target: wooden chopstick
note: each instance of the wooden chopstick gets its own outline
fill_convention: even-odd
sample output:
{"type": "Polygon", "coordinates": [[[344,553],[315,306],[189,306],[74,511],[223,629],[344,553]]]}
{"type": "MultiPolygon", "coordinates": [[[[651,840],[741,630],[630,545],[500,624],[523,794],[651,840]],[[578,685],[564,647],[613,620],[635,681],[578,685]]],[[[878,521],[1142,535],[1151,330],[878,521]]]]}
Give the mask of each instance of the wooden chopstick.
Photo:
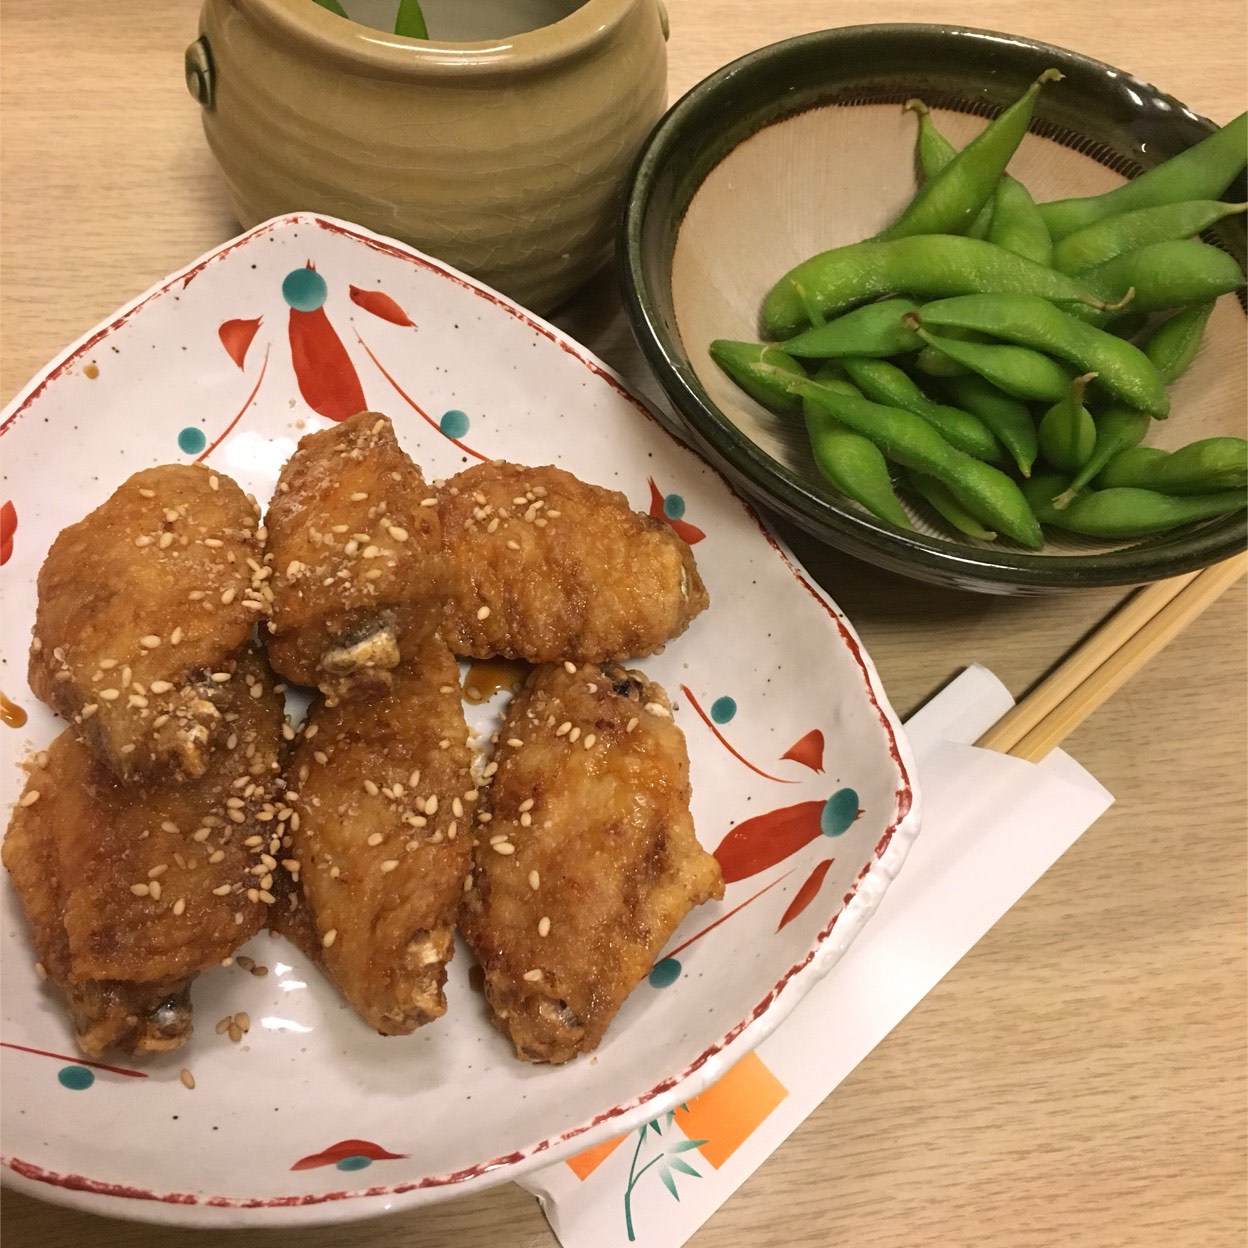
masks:
{"type": "Polygon", "coordinates": [[[1034,690],[1018,703],[977,741],[977,746],[1010,753],[1021,739],[1066,698],[1117,649],[1151,619],[1200,574],[1199,570],[1181,576],[1154,583],[1137,592],[1107,621],[1103,624],[1034,690]]]}
{"type": "Polygon", "coordinates": [[[1160,582],[1141,590],[1032,692],[983,735],[975,744],[1032,761],[1039,761],[1241,577],[1248,571],[1248,555],[1242,554],[1204,570],[1160,582]]]}

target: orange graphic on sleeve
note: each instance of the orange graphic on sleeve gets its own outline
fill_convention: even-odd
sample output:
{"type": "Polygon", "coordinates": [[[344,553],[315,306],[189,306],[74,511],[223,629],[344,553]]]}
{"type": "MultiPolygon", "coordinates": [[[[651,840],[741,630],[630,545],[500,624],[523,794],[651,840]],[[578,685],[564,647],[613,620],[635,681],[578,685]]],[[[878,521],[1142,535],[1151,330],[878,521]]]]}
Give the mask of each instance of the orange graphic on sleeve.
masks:
{"type": "Polygon", "coordinates": [[[567,1164],[582,1182],[628,1137],[616,1136],[567,1159],[567,1164]]]}
{"type": "Polygon", "coordinates": [[[698,1152],[716,1169],[720,1168],[782,1101],[788,1092],[755,1052],[745,1056],[708,1090],[689,1101],[686,1108],[676,1110],[675,1121],[689,1139],[705,1139],[698,1152]]]}
{"type": "MultiPolygon", "coordinates": [[[[724,1164],[787,1095],[787,1090],[756,1053],[749,1053],[729,1070],[716,1084],[675,1111],[675,1120],[687,1138],[705,1140],[698,1151],[716,1170],[724,1164]]],[[[627,1138],[620,1135],[569,1158],[567,1164],[582,1182],[627,1138]]]]}

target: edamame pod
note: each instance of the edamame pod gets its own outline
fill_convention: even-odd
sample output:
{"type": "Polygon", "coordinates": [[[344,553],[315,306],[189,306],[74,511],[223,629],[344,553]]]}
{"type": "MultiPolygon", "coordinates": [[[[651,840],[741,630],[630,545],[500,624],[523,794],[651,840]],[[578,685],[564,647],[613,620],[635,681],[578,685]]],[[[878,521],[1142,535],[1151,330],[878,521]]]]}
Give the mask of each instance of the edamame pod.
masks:
{"type": "Polygon", "coordinates": [[[991,541],[996,539],[997,533],[987,529],[959,503],[952,493],[938,480],[928,475],[911,471],[906,474],[907,483],[917,493],[940,515],[962,533],[979,540],[991,541]]]}
{"type": "MultiPolygon", "coordinates": [[[[1053,505],[1061,511],[1091,481],[1115,454],[1139,446],[1151,423],[1151,418],[1135,409],[1115,404],[1094,418],[1097,432],[1096,443],[1092,454],[1063,492],[1053,499],[1053,505]]],[[[1153,332],[1143,348],[1165,383],[1171,384],[1185,372],[1195,357],[1214,304],[1209,302],[1185,308],[1167,320],[1153,332]]]]}
{"type": "Polygon", "coordinates": [[[1228,216],[1245,213],[1248,203],[1233,204],[1218,200],[1195,200],[1146,208],[1104,219],[1070,235],[1052,248],[1052,265],[1067,274],[1078,274],[1125,253],[1153,243],[1192,238],[1228,216]]]}
{"type": "Polygon", "coordinates": [[[1015,254],[1044,265],[1051,265],[1053,250],[1052,239],[1036,204],[1027,188],[1007,174],[1002,176],[991,200],[991,215],[986,236],[988,241],[1015,254]]]}
{"type": "Polygon", "coordinates": [[[1083,404],[1083,396],[1089,382],[1097,376],[1094,372],[1074,379],[1067,395],[1047,410],[1039,422],[1038,437],[1040,452],[1052,467],[1068,472],[1077,472],[1093,452],[1096,443],[1097,431],[1091,415],[1083,404]]]}
{"type": "Polygon", "coordinates": [[[1247,112],[1192,147],[1119,187],[1096,196],[1068,199],[1041,204],[1040,210],[1056,242],[1102,218],[1146,207],[1195,199],[1214,199],[1221,195],[1244,166],[1248,144],[1248,116],[1247,112]]]}
{"type": "Polygon", "coordinates": [[[1184,497],[1178,497],[1140,488],[1120,487],[1086,492],[1073,499],[1065,509],[1056,509],[1051,500],[1063,492],[1068,478],[1044,473],[1024,483],[1022,489],[1040,523],[1085,535],[1107,539],[1137,538],[1171,530],[1181,525],[1234,512],[1245,506],[1245,496],[1242,489],[1184,497]]]}
{"type": "Polygon", "coordinates": [[[801,400],[783,385],[775,383],[772,372],[756,370],[753,366],[764,361],[775,366],[781,373],[805,377],[805,370],[778,346],[719,339],[710,343],[709,352],[712,358],[729,377],[744,391],[773,412],[787,417],[801,414],[801,400]]]}
{"type": "Polygon", "coordinates": [[[1052,500],[1054,507],[1061,511],[1088,484],[1112,457],[1121,451],[1137,447],[1146,434],[1152,419],[1145,414],[1123,406],[1114,406],[1093,418],[1095,429],[1095,442],[1091,453],[1064,490],[1052,500]]]}
{"type": "MultiPolygon", "coordinates": [[[[906,109],[915,112],[919,118],[919,129],[917,151],[919,166],[924,177],[929,180],[936,176],[958,155],[958,150],[937,128],[925,103],[918,99],[911,99],[905,105],[906,109]]],[[[965,232],[971,238],[986,239],[994,205],[990,197],[965,232]]]]}
{"type": "Polygon", "coordinates": [[[871,440],[839,423],[832,415],[810,402],[804,402],[803,407],[812,454],[822,475],[839,491],[860,504],[877,517],[905,529],[912,529],[913,525],[894,491],[888,465],[883,454],[871,440]]]}
{"type": "Polygon", "coordinates": [[[1222,436],[1198,440],[1170,452],[1156,448],[1138,447],[1120,452],[1108,461],[1096,480],[1098,488],[1127,486],[1153,490],[1170,495],[1187,496],[1227,490],[1243,490],[1248,484],[1248,443],[1243,438],[1222,436]]]}
{"type": "Polygon", "coordinates": [[[917,350],[922,346],[915,333],[902,325],[901,318],[905,313],[917,311],[917,304],[905,299],[887,299],[854,309],[820,326],[814,327],[780,344],[786,353],[795,358],[828,359],[848,356],[867,357],[886,357],[917,350]]]}
{"type": "Polygon", "coordinates": [[[1052,403],[1059,401],[1067,391],[1073,378],[1072,374],[1048,356],[1032,349],[1016,345],[962,342],[930,333],[912,313],[907,318],[925,342],[950,358],[975,372],[1008,394],[1025,400],[1052,403]]]}
{"type": "Polygon", "coordinates": [[[1001,446],[987,425],[972,414],[932,401],[907,374],[895,365],[880,359],[847,358],[841,362],[850,379],[866,397],[876,402],[910,411],[927,421],[955,448],[986,462],[1001,462],[1004,457],[1001,446]]]}
{"type": "Polygon", "coordinates": [[[1207,324],[1215,305],[1212,299],[1182,309],[1164,322],[1153,333],[1144,347],[1145,353],[1152,361],[1166,384],[1172,384],[1187,371],[1199,350],[1207,324]]]}
{"type": "Polygon", "coordinates": [[[1005,393],[977,374],[968,372],[960,376],[948,378],[944,384],[944,390],[957,406],[978,416],[992,431],[1013,459],[1022,475],[1029,476],[1038,451],[1035,423],[1028,407],[1021,401],[1005,393]]]}
{"type": "MultiPolygon", "coordinates": [[[[1218,248],[1195,240],[1177,240],[1152,244],[1118,256],[1080,274],[1079,280],[1104,297],[1108,292],[1134,291],[1134,297],[1123,308],[1131,311],[1155,312],[1213,299],[1237,289],[1244,284],[1244,274],[1235,259],[1218,248]]],[[[1090,309],[1076,313],[1083,320],[1097,320],[1114,315],[1115,308],[1106,308],[1099,313],[1090,309]]]]}
{"type": "Polygon", "coordinates": [[[1085,303],[1096,310],[1108,306],[1107,301],[1091,294],[1081,281],[1011,253],[988,242],[954,235],[927,235],[886,240],[870,240],[829,250],[808,259],[781,278],[765,298],[762,315],[768,338],[788,339],[819,317],[826,318],[875,297],[900,292],[923,299],[981,292],[1028,293],[1059,302],[1085,303]]]}
{"type": "Polygon", "coordinates": [[[985,294],[964,296],[927,303],[921,310],[922,324],[929,329],[959,328],[979,331],[1069,362],[1081,370],[1098,374],[1098,386],[1125,403],[1160,419],[1169,413],[1169,401],[1163,379],[1146,354],[1133,344],[1069,315],[1046,300],[1034,296],[985,294]]]}
{"type": "Polygon", "coordinates": [[[968,228],[991,197],[1005,169],[1027,130],[1039,90],[1044,84],[1062,78],[1058,70],[1048,69],[1013,103],[991,122],[922,187],[899,218],[877,236],[883,240],[935,234],[960,234],[968,228]]]}
{"type": "Polygon", "coordinates": [[[930,180],[939,174],[957,155],[957,149],[937,128],[925,102],[913,97],[904,104],[905,109],[915,113],[918,119],[917,157],[919,168],[924,178],[930,180]]]}
{"type": "Polygon", "coordinates": [[[1149,313],[1124,311],[1117,314],[1104,325],[1105,330],[1117,337],[1133,342],[1146,327],[1151,318],[1149,313]]]}
{"type": "Polygon", "coordinates": [[[933,347],[925,345],[915,357],[915,369],[926,376],[939,379],[949,379],[973,375],[969,369],[953,360],[933,347]]]}
{"type": "MultiPolygon", "coordinates": [[[[1040,549],[1044,536],[1017,485],[1001,471],[954,449],[921,418],[903,410],[878,404],[864,398],[847,382],[794,379],[790,384],[796,392],[842,424],[869,438],[894,463],[936,477],[952,491],[960,503],[987,527],[1003,533],[1031,549],[1040,549]]],[[[759,363],[759,370],[772,367],[759,363]]]]}

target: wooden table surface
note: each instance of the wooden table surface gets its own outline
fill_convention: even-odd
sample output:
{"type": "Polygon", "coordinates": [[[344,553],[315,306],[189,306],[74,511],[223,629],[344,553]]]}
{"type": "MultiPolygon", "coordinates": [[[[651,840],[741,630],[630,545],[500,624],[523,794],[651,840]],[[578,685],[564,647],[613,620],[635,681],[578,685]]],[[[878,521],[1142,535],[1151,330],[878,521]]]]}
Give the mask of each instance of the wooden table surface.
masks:
{"type": "MultiPolygon", "coordinates": [[[[1242,581],[1068,740],[1068,749],[1116,795],[1117,802],[692,1240],[698,1248],[807,1244],[860,1246],[1245,1244],[1247,1235],[1248,861],[1245,850],[1245,599],[1242,581]]],[[[3,0],[2,15],[2,400],[59,350],[137,292],[237,231],[182,81],[181,52],[196,30],[195,0],[3,0]]],[[[887,21],[939,21],[998,29],[1079,49],[1157,84],[1220,123],[1245,107],[1246,10],[1242,1],[977,2],[670,0],[670,99],[733,57],[774,40],[827,26],[887,21]]],[[[1020,695],[1123,599],[1119,590],[1016,601],[949,592],[886,576],[790,534],[794,547],[859,629],[898,711],[909,714],[966,663],[982,661],[1020,695]]],[[[302,1248],[550,1247],[555,1241],[532,1198],[507,1185],[428,1209],[349,1227],[299,1231],[302,1248]]],[[[1,1207],[5,1248],[165,1248],[169,1230],[68,1212],[7,1190],[1,1207]]],[[[559,320],[624,373],[644,375],[613,288],[604,280],[559,320]]],[[[191,1242],[270,1248],[293,1241],[290,1231],[197,1232],[191,1242]]]]}

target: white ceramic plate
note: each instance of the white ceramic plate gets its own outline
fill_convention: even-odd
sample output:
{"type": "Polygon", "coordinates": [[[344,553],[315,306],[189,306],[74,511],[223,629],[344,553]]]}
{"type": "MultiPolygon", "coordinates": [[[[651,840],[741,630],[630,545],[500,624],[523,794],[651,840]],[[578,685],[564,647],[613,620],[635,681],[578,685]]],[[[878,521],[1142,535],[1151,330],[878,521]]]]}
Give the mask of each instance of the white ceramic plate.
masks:
{"type": "Polygon", "coordinates": [[[265,501],[300,435],[364,405],[386,412],[431,480],[486,456],[560,465],[686,527],[714,605],[662,655],[641,665],[672,694],[691,753],[695,820],[702,842],[732,868],[725,901],[700,907],[673,937],[665,958],[629,999],[597,1053],[560,1068],[521,1065],[488,1023],[462,950],[451,966],[448,1016],[406,1039],[371,1034],[294,948],[264,933],[246,950],[269,974],[224,967],[199,978],[192,993],[199,1026],[186,1048],[152,1061],[79,1062],[58,995],[35,977],[33,952],[7,878],[3,887],[3,1143],[6,1180],[40,1197],[119,1216],[185,1224],[305,1223],[370,1216],[499,1182],[626,1131],[698,1092],[770,1032],[841,955],[888,885],[919,826],[912,758],[873,667],[850,626],[718,475],[670,435],[606,367],[565,336],[488,289],[405,247],[334,220],[304,214],[267,222],[170,277],[66,351],[16,398],[3,417],[4,601],[0,688],[30,715],[23,730],[2,729],[0,776],[6,808],[20,791],[19,759],[61,727],[31,696],[24,677],[37,571],[53,538],[143,465],[205,458],[265,501]],[[244,1009],[253,1023],[242,1045],[214,1033],[215,1021],[244,1009]],[[194,1091],[178,1082],[182,1067],[194,1072],[194,1091]]]}

